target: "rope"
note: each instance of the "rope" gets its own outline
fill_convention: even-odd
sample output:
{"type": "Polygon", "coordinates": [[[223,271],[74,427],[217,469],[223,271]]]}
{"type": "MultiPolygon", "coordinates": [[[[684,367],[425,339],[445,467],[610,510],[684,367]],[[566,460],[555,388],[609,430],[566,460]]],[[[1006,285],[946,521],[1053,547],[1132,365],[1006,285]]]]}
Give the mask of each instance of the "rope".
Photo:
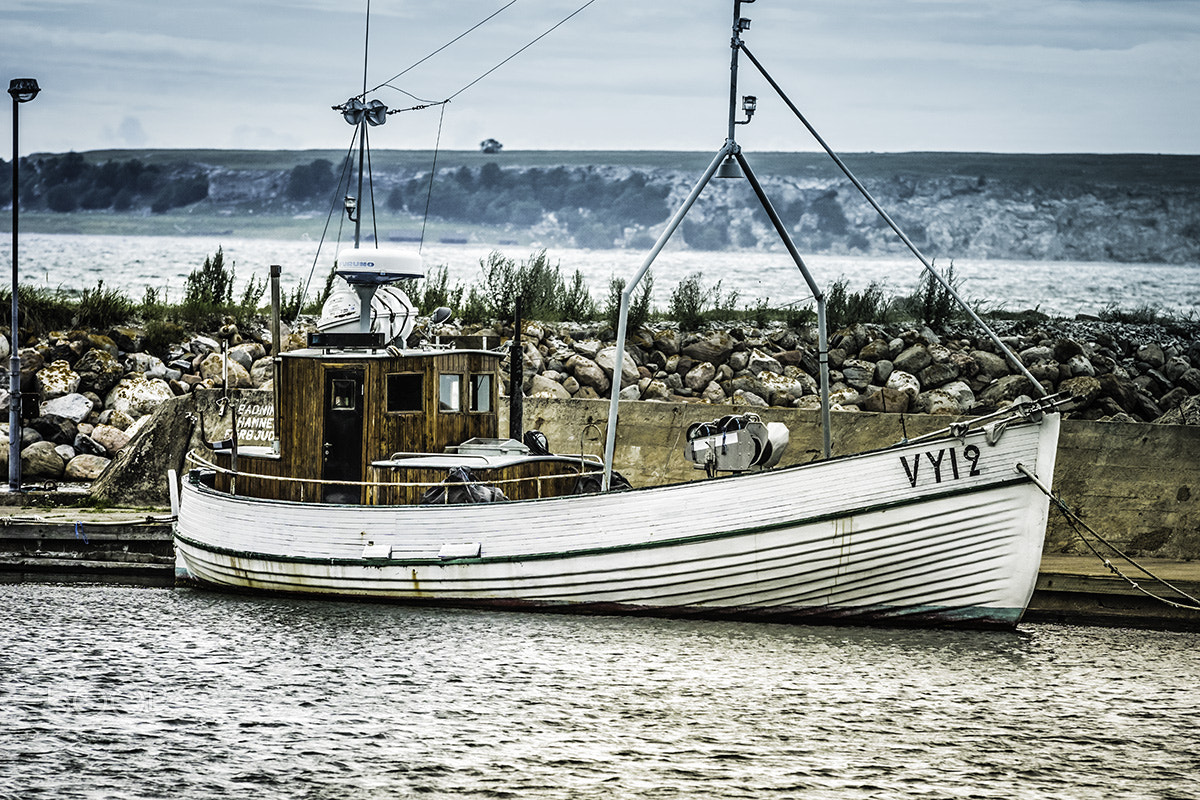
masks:
{"type": "Polygon", "coordinates": [[[1200,600],[1156,575],[1097,532],[1084,521],[1022,464],[1017,464],[1017,470],[1026,475],[1054,504],[1064,516],[1068,525],[1090,551],[1114,574],[1124,580],[1134,589],[1152,598],[1172,607],[1187,610],[1200,611],[1200,600]],[[1123,560],[1152,580],[1160,584],[1188,601],[1188,603],[1180,603],[1158,595],[1146,589],[1127,575],[1100,552],[1076,526],[1076,523],[1084,528],[1099,542],[1108,548],[1123,560]]]}

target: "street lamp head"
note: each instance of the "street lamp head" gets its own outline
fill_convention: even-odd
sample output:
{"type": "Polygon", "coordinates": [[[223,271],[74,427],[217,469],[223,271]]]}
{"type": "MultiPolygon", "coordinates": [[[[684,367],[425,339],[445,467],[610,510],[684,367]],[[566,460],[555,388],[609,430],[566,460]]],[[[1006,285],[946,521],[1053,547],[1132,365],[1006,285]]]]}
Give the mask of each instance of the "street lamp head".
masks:
{"type": "Polygon", "coordinates": [[[16,103],[22,103],[30,101],[34,99],[41,90],[36,79],[30,78],[17,78],[11,80],[8,92],[16,103]]]}

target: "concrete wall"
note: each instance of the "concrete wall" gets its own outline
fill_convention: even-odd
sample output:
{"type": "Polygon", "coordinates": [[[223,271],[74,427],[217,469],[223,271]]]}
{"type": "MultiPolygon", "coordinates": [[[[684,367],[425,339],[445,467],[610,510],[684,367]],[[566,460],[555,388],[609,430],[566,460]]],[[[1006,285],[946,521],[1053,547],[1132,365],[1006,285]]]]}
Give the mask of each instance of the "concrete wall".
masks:
{"type": "MultiPolygon", "coordinates": [[[[1200,557],[1200,427],[1110,423],[1066,420],[1063,425],[1054,483],[1055,492],[1099,533],[1132,554],[1191,559],[1200,557]]],[[[622,402],[614,467],[636,486],[705,479],[703,473],[683,458],[684,433],[691,424],[746,410],[742,407],[689,404],[622,402]]],[[[608,401],[524,398],[524,428],[545,432],[555,453],[602,453],[608,401]]],[[[834,455],[878,448],[947,426],[950,418],[935,416],[836,412],[832,415],[834,455]]],[[[788,425],[792,439],[781,465],[807,462],[820,456],[821,438],[818,412],[774,408],[758,410],[764,422],[779,421],[788,425]]],[[[1047,552],[1087,552],[1058,511],[1052,509],[1047,534],[1047,552]]],[[[502,410],[501,431],[508,431],[507,408],[502,410]]]]}

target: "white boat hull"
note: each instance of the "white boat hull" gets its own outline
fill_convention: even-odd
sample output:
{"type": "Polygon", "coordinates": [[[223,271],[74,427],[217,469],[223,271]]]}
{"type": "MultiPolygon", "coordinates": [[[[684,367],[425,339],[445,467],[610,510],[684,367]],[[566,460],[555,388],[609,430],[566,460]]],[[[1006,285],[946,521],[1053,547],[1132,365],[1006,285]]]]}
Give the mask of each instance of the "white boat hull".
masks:
{"type": "Polygon", "coordinates": [[[478,505],[375,507],[268,501],[220,494],[194,481],[184,481],[176,535],[177,550],[191,578],[201,583],[231,589],[388,599],[406,602],[599,613],[632,613],[715,618],[1010,627],[1020,620],[1037,579],[1049,498],[1015,466],[1020,463],[1049,485],[1053,474],[1059,416],[1050,414],[1038,424],[1013,425],[992,445],[982,433],[749,475],[615,493],[478,505]]]}

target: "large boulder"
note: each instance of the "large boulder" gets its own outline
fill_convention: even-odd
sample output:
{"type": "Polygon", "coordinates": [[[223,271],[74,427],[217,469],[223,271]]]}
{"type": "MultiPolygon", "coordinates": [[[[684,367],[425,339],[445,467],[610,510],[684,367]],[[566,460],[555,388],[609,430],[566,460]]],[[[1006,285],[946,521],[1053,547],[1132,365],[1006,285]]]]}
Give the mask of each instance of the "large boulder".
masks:
{"type": "Polygon", "coordinates": [[[167,382],[160,379],[147,378],[144,373],[136,373],[125,376],[105,397],[105,410],[121,411],[135,418],[152,412],[163,402],[171,399],[175,396],[167,382]]]}
{"type": "Polygon", "coordinates": [[[80,377],[66,360],[59,359],[38,370],[36,374],[38,390],[43,398],[50,399],[77,392],[80,385],[80,377]]]}
{"type": "Polygon", "coordinates": [[[71,420],[77,424],[83,421],[91,412],[94,406],[93,401],[80,393],[71,393],[50,399],[41,404],[40,412],[41,416],[54,416],[71,420]]]}
{"type": "MultiPolygon", "coordinates": [[[[639,375],[637,365],[630,353],[626,351],[623,355],[623,361],[620,380],[622,388],[638,383],[639,375]]],[[[597,353],[595,363],[612,379],[616,370],[616,347],[606,347],[597,353]]]]}
{"type": "Polygon", "coordinates": [[[215,385],[224,385],[232,389],[246,389],[254,388],[248,371],[235,361],[224,357],[218,353],[210,353],[201,360],[198,372],[202,378],[213,381],[215,385]]]}
{"type": "Polygon", "coordinates": [[[194,433],[193,413],[195,408],[195,393],[178,397],[171,396],[159,402],[154,411],[141,426],[138,434],[131,443],[120,452],[105,471],[92,485],[89,494],[95,501],[122,506],[168,506],[171,499],[167,481],[167,471],[172,468],[182,475],[185,456],[194,433]]]}
{"type": "Polygon", "coordinates": [[[724,362],[733,350],[735,343],[731,335],[725,331],[715,331],[696,340],[682,347],[682,353],[699,361],[708,361],[715,364],[724,362]]]}
{"type": "Polygon", "coordinates": [[[690,370],[686,374],[683,379],[685,386],[695,392],[702,392],[717,375],[716,367],[710,362],[706,361],[696,365],[690,370]]]}
{"type": "Polygon", "coordinates": [[[65,466],[64,479],[74,481],[94,481],[101,475],[111,462],[108,458],[93,454],[80,454],[70,459],[65,466]]]}
{"type": "Polygon", "coordinates": [[[980,401],[985,404],[994,406],[1004,403],[1010,403],[1019,397],[1029,395],[1033,389],[1032,383],[1023,375],[1009,375],[998,379],[983,390],[979,397],[980,401]]]}
{"type": "Polygon", "coordinates": [[[581,355],[571,356],[566,365],[567,369],[571,370],[575,378],[582,387],[590,388],[599,395],[607,393],[611,386],[611,382],[603,369],[598,366],[595,361],[581,355]]]}
{"type": "Polygon", "coordinates": [[[572,395],[561,384],[542,375],[534,375],[531,380],[529,396],[534,397],[565,399],[569,399],[572,395]]]}
{"type": "Polygon", "coordinates": [[[105,349],[94,348],[86,353],[75,365],[75,370],[80,378],[80,391],[93,391],[100,395],[104,395],[116,385],[124,375],[125,371],[120,361],[105,349]]]}
{"type": "Polygon", "coordinates": [[[48,441],[40,441],[27,446],[21,453],[21,472],[23,476],[33,478],[52,479],[56,480],[61,478],[64,472],[65,462],[56,450],[55,444],[48,441]]]}

